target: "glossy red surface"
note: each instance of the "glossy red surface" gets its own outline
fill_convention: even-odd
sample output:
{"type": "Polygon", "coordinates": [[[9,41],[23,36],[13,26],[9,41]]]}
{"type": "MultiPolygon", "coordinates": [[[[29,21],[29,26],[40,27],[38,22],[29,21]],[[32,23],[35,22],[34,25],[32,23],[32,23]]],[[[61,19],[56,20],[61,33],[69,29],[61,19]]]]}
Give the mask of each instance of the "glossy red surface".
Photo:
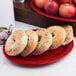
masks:
{"type": "Polygon", "coordinates": [[[74,44],[73,40],[72,42],[65,46],[62,46],[56,49],[52,50],[49,49],[48,51],[38,56],[30,55],[26,57],[22,57],[19,55],[14,57],[8,56],[5,52],[5,44],[3,47],[3,52],[6,58],[11,61],[19,64],[30,65],[41,65],[46,64],[53,63],[58,61],[67,55],[71,52],[74,45],[74,44]]]}

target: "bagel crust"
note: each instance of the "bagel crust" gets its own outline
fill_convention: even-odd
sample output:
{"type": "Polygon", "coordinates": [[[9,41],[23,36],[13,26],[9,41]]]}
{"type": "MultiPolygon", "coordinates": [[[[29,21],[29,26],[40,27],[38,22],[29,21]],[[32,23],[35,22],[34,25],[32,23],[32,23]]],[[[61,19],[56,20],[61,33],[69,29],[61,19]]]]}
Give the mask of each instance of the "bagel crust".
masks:
{"type": "Polygon", "coordinates": [[[71,25],[66,25],[62,27],[65,29],[66,33],[66,37],[64,43],[61,45],[66,45],[70,43],[73,39],[73,29],[71,25]]]}
{"type": "Polygon", "coordinates": [[[65,40],[66,36],[66,32],[65,32],[64,28],[61,27],[56,25],[57,26],[52,26],[47,29],[52,35],[53,39],[52,46],[51,44],[51,49],[55,49],[62,45],[65,40]]]}
{"type": "Polygon", "coordinates": [[[15,56],[19,54],[23,51],[27,44],[27,34],[26,36],[25,31],[19,30],[17,30],[13,32],[7,40],[6,43],[5,48],[5,52],[10,56],[15,56]]]}
{"type": "Polygon", "coordinates": [[[27,45],[21,54],[21,56],[25,57],[26,56],[27,56],[34,51],[37,45],[38,41],[38,36],[36,32],[31,30],[29,30],[25,32],[28,38],[28,42],[27,45]]]}
{"type": "Polygon", "coordinates": [[[52,43],[52,35],[49,33],[51,32],[49,32],[45,29],[39,29],[35,32],[38,34],[38,38],[39,38],[37,46],[35,50],[32,54],[34,55],[38,55],[42,54],[48,50],[52,43]]]}

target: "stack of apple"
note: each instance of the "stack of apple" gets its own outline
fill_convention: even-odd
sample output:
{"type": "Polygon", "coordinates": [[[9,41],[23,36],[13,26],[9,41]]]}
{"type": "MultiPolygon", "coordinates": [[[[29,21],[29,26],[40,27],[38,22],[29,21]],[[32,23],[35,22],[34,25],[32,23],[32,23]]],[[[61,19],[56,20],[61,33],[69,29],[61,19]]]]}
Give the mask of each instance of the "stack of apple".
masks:
{"type": "Polygon", "coordinates": [[[35,4],[38,8],[46,10],[45,11],[45,12],[51,15],[57,15],[58,12],[60,16],[66,18],[74,18],[76,13],[76,9],[75,4],[76,6],[76,0],[35,0],[35,4]]]}

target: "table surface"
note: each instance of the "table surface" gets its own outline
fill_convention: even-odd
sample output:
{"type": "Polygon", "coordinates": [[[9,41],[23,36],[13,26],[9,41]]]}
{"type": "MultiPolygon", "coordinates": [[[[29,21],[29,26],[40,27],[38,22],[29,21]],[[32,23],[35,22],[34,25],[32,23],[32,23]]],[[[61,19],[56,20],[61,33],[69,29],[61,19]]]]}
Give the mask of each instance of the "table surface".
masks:
{"type": "MultiPolygon", "coordinates": [[[[71,53],[67,56],[58,62],[57,62],[53,64],[46,65],[42,66],[33,66],[35,67],[31,66],[19,65],[11,62],[8,60],[6,58],[3,54],[2,47],[4,46],[0,46],[0,75],[3,76],[75,76],[76,74],[76,39],[74,36],[74,47],[71,53]]],[[[38,27],[27,24],[19,22],[16,21],[16,25],[14,29],[14,30],[19,29],[27,30],[30,29],[34,29],[35,28],[36,29],[40,27],[38,27]]]]}

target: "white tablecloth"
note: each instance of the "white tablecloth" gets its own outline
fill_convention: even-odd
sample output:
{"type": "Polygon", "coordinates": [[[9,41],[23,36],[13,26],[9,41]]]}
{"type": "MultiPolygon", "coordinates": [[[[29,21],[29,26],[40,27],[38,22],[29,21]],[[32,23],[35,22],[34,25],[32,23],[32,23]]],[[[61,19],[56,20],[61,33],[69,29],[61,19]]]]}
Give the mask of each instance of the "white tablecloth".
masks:
{"type": "MultiPolygon", "coordinates": [[[[63,59],[58,62],[56,62],[56,63],[43,66],[34,67],[24,66],[18,65],[13,63],[6,59],[6,58],[3,54],[2,50],[2,46],[0,46],[0,76],[76,76],[76,38],[74,38],[74,42],[75,44],[73,49],[71,53],[63,59]]],[[[16,25],[14,29],[14,30],[18,29],[22,29],[26,30],[30,29],[39,28],[31,25],[30,25],[19,22],[16,21],[16,25]]]]}

